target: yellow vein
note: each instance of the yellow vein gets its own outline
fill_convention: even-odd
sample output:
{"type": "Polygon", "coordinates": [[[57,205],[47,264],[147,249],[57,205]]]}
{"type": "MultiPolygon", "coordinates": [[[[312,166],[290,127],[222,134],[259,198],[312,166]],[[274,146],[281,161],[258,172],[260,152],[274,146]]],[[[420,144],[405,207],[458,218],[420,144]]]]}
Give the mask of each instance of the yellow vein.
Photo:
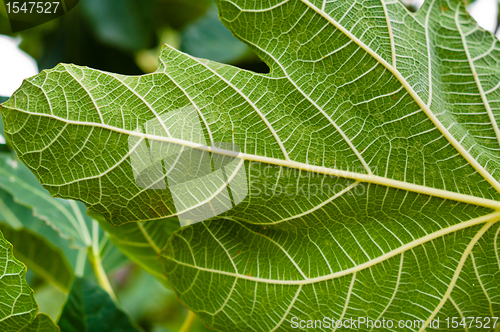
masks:
{"type": "Polygon", "coordinates": [[[389,15],[386,7],[385,0],[380,0],[383,8],[387,24],[390,40],[392,59],[392,65],[395,69],[396,67],[396,60],[395,43],[389,15]]]}
{"type": "Polygon", "coordinates": [[[164,216],[161,218],[165,218],[177,216],[190,211],[199,207],[209,202],[216,197],[225,189],[230,185],[230,183],[238,173],[244,163],[244,160],[240,160],[235,169],[232,173],[230,177],[228,177],[226,181],[215,191],[207,198],[201,201],[196,204],[185,209],[181,211],[176,211],[176,213],[170,215],[164,216]]]}
{"type": "Polygon", "coordinates": [[[432,72],[432,68],[431,49],[430,44],[429,25],[430,15],[432,11],[432,8],[436,0],[432,0],[427,11],[426,17],[425,20],[425,27],[424,25],[426,40],[427,47],[428,65],[428,74],[429,88],[427,106],[430,108],[432,101],[433,93],[432,72]]]}
{"type": "MultiPolygon", "coordinates": [[[[174,138],[170,138],[137,132],[123,129],[104,124],[75,121],[47,114],[37,113],[9,107],[9,109],[17,110],[24,113],[39,116],[48,117],[72,124],[78,125],[98,127],[119,133],[151,140],[173,143],[193,148],[251,161],[299,169],[304,171],[353,179],[363,182],[376,184],[423,194],[462,202],[487,207],[494,209],[500,209],[500,202],[493,200],[424,186],[374,175],[353,172],[320,166],[309,165],[304,163],[293,161],[261,156],[227,150],[215,147],[202,146],[196,143],[174,138]]],[[[44,183],[44,185],[54,187],[63,186],[67,184],[54,184],[44,183]]],[[[85,180],[85,178],[78,180],[81,181],[85,180]]]]}
{"type": "MultiPolygon", "coordinates": [[[[350,299],[355,282],[356,278],[356,272],[354,272],[353,275],[347,294],[344,307],[339,319],[336,321],[342,321],[346,313],[350,299]]],[[[335,327],[333,331],[331,332],[335,332],[337,329],[339,325],[335,323],[335,327]]]]}
{"type": "Polygon", "coordinates": [[[500,270],[500,263],[499,250],[500,248],[498,246],[498,239],[500,231],[500,224],[496,232],[494,240],[494,249],[498,264],[500,270]]]}
{"type": "Polygon", "coordinates": [[[318,277],[310,278],[306,278],[302,280],[291,280],[267,279],[239,274],[230,272],[206,268],[179,261],[171,257],[166,256],[164,257],[178,264],[212,273],[220,274],[242,279],[269,284],[288,285],[306,285],[329,280],[351,274],[365,269],[387,260],[397,255],[416,247],[443,236],[478,224],[487,223],[490,225],[500,220],[500,212],[495,212],[490,214],[480,217],[445,228],[403,245],[376,258],[348,269],[318,277]]]}
{"type": "Polygon", "coordinates": [[[473,253],[472,251],[470,254],[473,265],[474,271],[481,287],[488,301],[489,305],[490,312],[492,317],[494,317],[494,316],[491,299],[490,298],[481,279],[478,271],[473,253]]]}
{"type": "Polygon", "coordinates": [[[423,332],[432,320],[441,309],[447,300],[450,296],[453,289],[458,279],[464,265],[469,255],[477,242],[484,234],[494,223],[498,221],[498,219],[487,222],[478,232],[473,238],[470,242],[463,254],[461,258],[453,276],[447,290],[444,295],[440,302],[418,332],[423,332]]]}
{"type": "Polygon", "coordinates": [[[484,178],[500,193],[500,183],[473,158],[469,153],[453,136],[444,126],[436,116],[413,89],[397,69],[394,68],[370,48],[345,28],[307,0],[300,0],[329,22],[348,37],[391,72],[401,83],[419,106],[460,155],[484,178]]]}
{"type": "MultiPolygon", "coordinates": [[[[326,200],[312,208],[306,211],[296,215],[276,221],[276,222],[261,223],[257,223],[255,224],[262,225],[274,225],[290,220],[296,219],[309,214],[319,209],[328,204],[334,200],[338,197],[349,191],[360,183],[360,181],[356,181],[350,185],[326,200]]],[[[253,222],[248,222],[251,223],[253,222]]]]}
{"type": "Polygon", "coordinates": [[[302,285],[300,285],[294,297],[291,301],[290,304],[287,309],[283,315],[283,316],[276,326],[271,330],[269,331],[272,332],[279,328],[283,322],[286,318],[293,307],[301,291],[302,285]]]}
{"type": "Polygon", "coordinates": [[[466,37],[463,32],[460,24],[458,20],[460,11],[459,9],[462,4],[461,2],[458,2],[458,5],[456,9],[455,18],[455,22],[459,33],[461,37],[464,49],[475,81],[480,94],[482,100],[487,112],[493,127],[497,140],[500,146],[500,130],[494,116],[480,81],[468,48],[466,37]]]}
{"type": "MultiPolygon", "coordinates": [[[[465,319],[465,317],[460,309],[456,303],[450,295],[449,299],[450,301],[453,305],[459,314],[462,319],[465,319]]],[[[465,332],[468,332],[468,328],[466,323],[464,327],[465,328],[465,332]]]]}
{"type": "MultiPolygon", "coordinates": [[[[394,291],[388,304],[387,305],[377,318],[376,320],[379,320],[385,313],[392,303],[395,297],[400,284],[400,281],[403,267],[404,259],[404,253],[405,252],[401,253],[401,257],[400,262],[396,284],[394,291]]],[[[372,331],[374,327],[371,327],[373,328],[369,331],[372,331]]]]}
{"type": "Polygon", "coordinates": [[[141,222],[137,222],[137,225],[139,229],[145,238],[146,240],[151,246],[154,250],[155,251],[159,254],[161,250],[158,247],[153,241],[145,229],[141,222]]]}

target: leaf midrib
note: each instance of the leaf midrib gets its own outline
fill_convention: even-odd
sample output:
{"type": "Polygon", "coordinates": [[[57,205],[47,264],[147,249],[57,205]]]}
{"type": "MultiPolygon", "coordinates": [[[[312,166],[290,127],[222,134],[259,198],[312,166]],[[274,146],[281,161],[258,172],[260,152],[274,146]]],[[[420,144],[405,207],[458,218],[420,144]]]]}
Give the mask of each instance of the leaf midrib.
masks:
{"type": "MultiPolygon", "coordinates": [[[[375,184],[442,198],[490,208],[496,210],[500,210],[500,202],[495,200],[478,197],[472,195],[457,193],[443,189],[439,189],[387,178],[371,174],[359,173],[321,166],[310,165],[304,163],[256,155],[228,150],[221,149],[216,147],[202,146],[192,142],[175,138],[171,138],[142,133],[119,128],[104,124],[71,120],[48,114],[42,113],[31,112],[12,107],[5,107],[30,115],[46,117],[61,121],[69,124],[102,128],[119,133],[140,138],[176,144],[232,157],[252,161],[297,169],[309,172],[352,179],[362,182],[375,184]]],[[[102,174],[76,180],[70,183],[83,181],[102,176],[102,174]]],[[[68,183],[58,184],[50,184],[44,183],[45,186],[56,187],[61,187],[69,184],[68,183]]],[[[148,219],[153,220],[164,218],[162,217],[148,219]]]]}

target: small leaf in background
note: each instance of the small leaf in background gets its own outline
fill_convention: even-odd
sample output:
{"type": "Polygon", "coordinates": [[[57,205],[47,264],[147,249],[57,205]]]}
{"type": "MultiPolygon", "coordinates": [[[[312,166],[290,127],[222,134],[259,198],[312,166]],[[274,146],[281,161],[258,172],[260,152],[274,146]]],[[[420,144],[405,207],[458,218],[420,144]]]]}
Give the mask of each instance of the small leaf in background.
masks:
{"type": "Polygon", "coordinates": [[[0,231],[0,331],[5,332],[29,332],[34,331],[55,332],[60,331],[48,316],[41,314],[37,315],[38,307],[33,295],[33,291],[28,285],[25,279],[26,267],[18,260],[13,255],[13,248],[11,244],[5,240],[0,231]]]}
{"type": "Polygon", "coordinates": [[[58,323],[62,332],[139,332],[140,330],[131,323],[128,316],[121,310],[117,308],[115,304],[107,293],[96,284],[84,278],[76,278],[58,323]]]}
{"type": "Polygon", "coordinates": [[[129,223],[116,227],[101,219],[100,224],[109,235],[109,240],[124,254],[133,261],[160,280],[167,287],[167,281],[163,272],[163,268],[161,262],[160,253],[166,245],[168,239],[175,230],[179,229],[179,225],[177,221],[173,219],[165,220],[139,222],[129,223]]]}
{"type": "Polygon", "coordinates": [[[80,5],[98,39],[102,42],[126,50],[136,50],[150,47],[153,40],[152,19],[153,6],[154,2],[149,0],[123,0],[119,2],[104,0],[82,0],[80,5]]]}
{"type": "Polygon", "coordinates": [[[158,0],[156,4],[155,10],[153,14],[155,26],[160,27],[167,25],[177,30],[181,29],[187,24],[205,13],[213,1],[211,0],[158,0]]]}
{"type": "Polygon", "coordinates": [[[0,229],[3,233],[5,238],[14,246],[14,252],[17,258],[19,259],[38,275],[45,279],[64,291],[69,292],[74,275],[73,271],[61,249],[57,248],[48,242],[44,237],[33,232],[27,229],[22,229],[16,230],[4,224],[0,223],[0,229]]]}
{"type": "Polygon", "coordinates": [[[16,230],[26,229],[42,237],[52,245],[60,249],[64,254],[65,258],[70,264],[73,270],[75,267],[78,250],[71,248],[71,241],[63,237],[47,223],[33,215],[33,210],[17,203],[8,192],[0,188],[0,224],[5,223],[12,228],[16,230]]]}
{"type": "Polygon", "coordinates": [[[235,38],[231,33],[221,22],[218,17],[217,8],[214,3],[204,15],[188,25],[181,33],[181,41],[180,50],[196,57],[203,58],[225,63],[235,63],[246,55],[251,53],[247,45],[235,38]]]}
{"type": "Polygon", "coordinates": [[[84,205],[79,202],[69,201],[61,199],[55,199],[44,189],[33,175],[24,164],[18,161],[13,154],[7,153],[0,153],[0,187],[12,195],[17,202],[33,209],[35,215],[39,218],[50,224],[65,237],[71,239],[76,247],[85,248],[91,244],[90,235],[88,229],[91,220],[86,214],[86,209],[84,205]]]}

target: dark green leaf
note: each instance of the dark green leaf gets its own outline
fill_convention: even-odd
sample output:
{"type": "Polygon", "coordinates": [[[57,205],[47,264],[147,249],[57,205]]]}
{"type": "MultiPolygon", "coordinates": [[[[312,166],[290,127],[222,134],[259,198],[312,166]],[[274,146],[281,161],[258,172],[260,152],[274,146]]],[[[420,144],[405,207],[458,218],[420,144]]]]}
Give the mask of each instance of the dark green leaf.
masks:
{"type": "Polygon", "coordinates": [[[123,0],[119,2],[107,0],[87,0],[81,2],[81,6],[93,29],[99,40],[104,43],[127,50],[137,50],[149,47],[152,41],[153,36],[152,25],[152,15],[154,2],[149,0],[123,0]]]}
{"type": "Polygon", "coordinates": [[[118,309],[107,293],[91,281],[81,278],[76,278],[58,323],[62,332],[139,332],[140,330],[135,327],[124,312],[118,309]]]}
{"type": "Polygon", "coordinates": [[[216,5],[215,4],[207,10],[204,16],[191,23],[185,28],[181,34],[181,50],[199,58],[204,58],[220,62],[233,63],[239,60],[245,55],[251,52],[246,45],[234,37],[231,33],[221,22],[218,17],[216,5]]]}

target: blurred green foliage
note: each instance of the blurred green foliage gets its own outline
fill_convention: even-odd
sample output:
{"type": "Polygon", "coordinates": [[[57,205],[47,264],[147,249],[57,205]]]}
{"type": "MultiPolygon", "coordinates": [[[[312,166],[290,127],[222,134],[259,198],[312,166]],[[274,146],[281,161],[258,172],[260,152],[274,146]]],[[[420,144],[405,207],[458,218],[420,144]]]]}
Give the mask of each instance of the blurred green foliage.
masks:
{"type": "Polygon", "coordinates": [[[216,9],[212,0],[81,0],[77,6],[62,17],[16,34],[12,33],[5,11],[5,7],[0,5],[0,34],[22,37],[20,47],[37,60],[40,70],[53,67],[59,63],[73,63],[102,70],[131,75],[154,71],[157,65],[158,50],[164,42],[193,55],[227,63],[260,72],[268,72],[267,66],[251,52],[247,46],[231,35],[218,19],[216,9]]]}

